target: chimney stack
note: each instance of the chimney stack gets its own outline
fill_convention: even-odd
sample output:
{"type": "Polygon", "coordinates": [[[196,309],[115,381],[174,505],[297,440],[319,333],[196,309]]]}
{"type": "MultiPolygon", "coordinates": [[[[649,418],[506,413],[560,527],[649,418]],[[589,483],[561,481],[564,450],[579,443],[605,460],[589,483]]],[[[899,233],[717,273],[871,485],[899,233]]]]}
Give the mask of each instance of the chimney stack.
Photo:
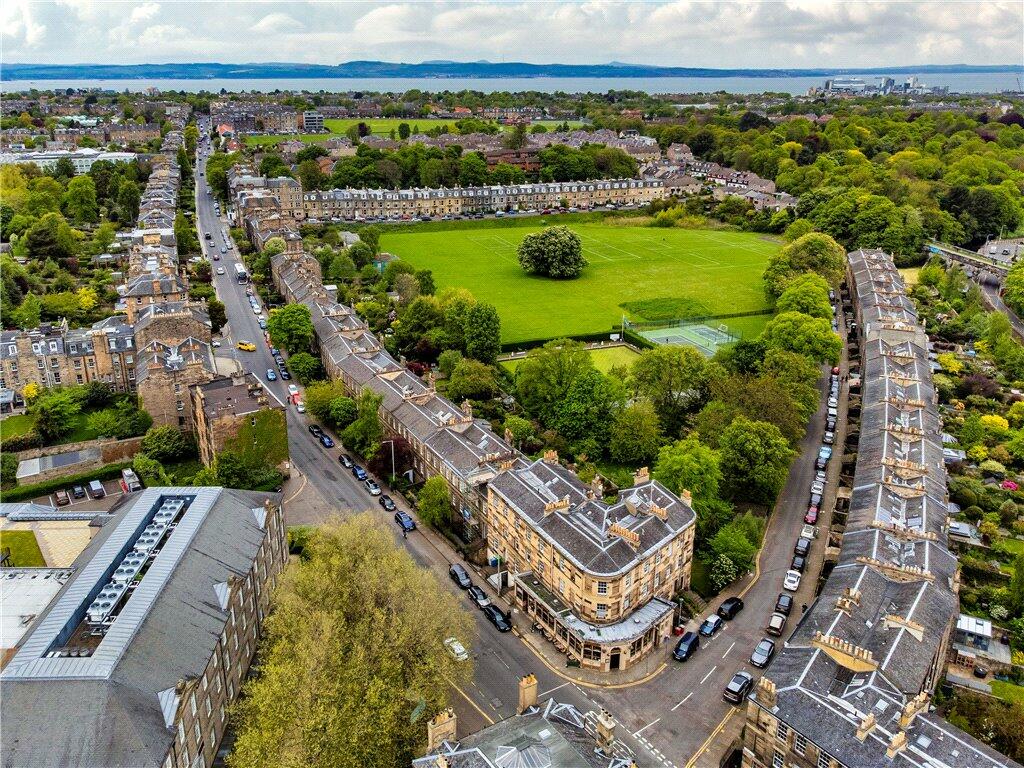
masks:
{"type": "Polygon", "coordinates": [[[559,464],[558,456],[558,452],[555,450],[549,450],[544,451],[543,458],[543,462],[551,464],[559,464]]]}
{"type": "Polygon", "coordinates": [[[766,708],[774,710],[777,705],[777,692],[775,683],[768,678],[763,676],[758,681],[755,691],[755,695],[758,702],[766,708]]]}
{"type": "Polygon", "coordinates": [[[613,755],[612,748],[615,742],[615,733],[616,723],[614,719],[606,709],[602,708],[596,719],[596,736],[597,748],[604,756],[609,756],[613,755]]]}
{"type": "Polygon", "coordinates": [[[867,737],[876,726],[876,718],[874,712],[869,712],[861,721],[856,732],[856,738],[863,743],[867,737]]]}
{"type": "Polygon", "coordinates": [[[637,486],[648,483],[650,479],[648,467],[645,466],[638,469],[634,474],[634,486],[637,486]]]}
{"type": "Polygon", "coordinates": [[[520,678],[518,685],[518,713],[522,714],[526,710],[536,705],[538,700],[538,682],[534,674],[530,673],[520,678]]]}
{"type": "Polygon", "coordinates": [[[427,723],[428,738],[427,751],[431,752],[437,749],[444,740],[455,741],[457,718],[452,708],[446,708],[427,723]]]}

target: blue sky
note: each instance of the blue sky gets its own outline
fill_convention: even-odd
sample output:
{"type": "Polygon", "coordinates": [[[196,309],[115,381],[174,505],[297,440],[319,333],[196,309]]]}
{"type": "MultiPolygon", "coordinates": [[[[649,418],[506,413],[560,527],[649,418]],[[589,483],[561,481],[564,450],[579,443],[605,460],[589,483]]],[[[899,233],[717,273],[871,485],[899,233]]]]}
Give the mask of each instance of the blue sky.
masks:
{"type": "Polygon", "coordinates": [[[6,0],[0,4],[1,61],[51,63],[145,63],[201,61],[241,62],[278,61],[333,63],[360,58],[415,62],[431,59],[590,63],[617,62],[724,68],[853,67],[957,63],[1021,63],[1024,58],[1024,2],[1006,2],[833,2],[829,0],[772,0],[740,2],[651,1],[643,2],[537,0],[533,1],[461,2],[430,0],[419,2],[195,2],[188,0],[62,0],[58,1],[6,0]]]}

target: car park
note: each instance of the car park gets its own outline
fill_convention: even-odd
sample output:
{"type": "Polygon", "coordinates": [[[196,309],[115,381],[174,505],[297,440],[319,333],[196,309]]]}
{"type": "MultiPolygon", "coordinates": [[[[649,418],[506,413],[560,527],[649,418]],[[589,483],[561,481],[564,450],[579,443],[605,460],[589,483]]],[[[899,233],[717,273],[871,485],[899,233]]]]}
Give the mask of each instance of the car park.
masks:
{"type": "Polygon", "coordinates": [[[414,531],[416,528],[416,523],[409,514],[403,511],[396,511],[394,517],[396,523],[401,527],[403,531],[408,532],[414,531]]]}
{"type": "Polygon", "coordinates": [[[71,498],[66,490],[57,490],[54,495],[55,499],[56,506],[65,506],[71,504],[71,498]]]}
{"type": "Polygon", "coordinates": [[[469,655],[464,646],[455,637],[449,637],[444,640],[443,643],[450,655],[457,661],[466,661],[469,659],[469,655]]]}
{"type": "Polygon", "coordinates": [[[389,495],[381,495],[378,500],[378,503],[387,511],[392,512],[396,510],[397,508],[394,502],[389,495]]]}
{"type": "Polygon", "coordinates": [[[481,609],[492,603],[482,588],[476,585],[471,585],[467,591],[469,598],[481,609]]]}
{"type": "Polygon", "coordinates": [[[333,448],[335,444],[332,438],[326,434],[322,433],[319,437],[319,441],[323,447],[328,448],[333,448]]]}
{"type": "Polygon", "coordinates": [[[308,431],[315,437],[319,438],[323,432],[321,427],[317,424],[310,424],[308,427],[308,431]]]}
{"type": "Polygon", "coordinates": [[[788,570],[784,579],[783,587],[788,591],[794,592],[798,590],[801,582],[801,572],[794,570],[788,570]]]}
{"type": "Polygon", "coordinates": [[[795,554],[805,558],[809,554],[811,543],[810,539],[803,538],[799,538],[794,548],[795,554]]]}
{"type": "Polygon", "coordinates": [[[766,628],[766,632],[771,635],[777,636],[781,636],[787,622],[787,615],[780,612],[774,612],[769,618],[766,628]]]}
{"type": "Polygon", "coordinates": [[[368,475],[365,469],[357,465],[353,465],[351,469],[352,474],[356,477],[356,479],[361,481],[367,479],[368,475]]]}
{"type": "Polygon", "coordinates": [[[338,459],[341,464],[346,468],[350,469],[354,467],[354,464],[350,457],[346,454],[341,454],[338,459]]]}
{"type": "Polygon", "coordinates": [[[733,677],[724,689],[723,695],[723,699],[731,703],[738,704],[742,703],[749,694],[753,686],[753,677],[748,672],[742,671],[738,671],[733,677]]]}
{"type": "Polygon", "coordinates": [[[497,606],[491,604],[486,606],[482,609],[485,615],[498,630],[500,632],[509,632],[512,628],[508,618],[497,606]]]}
{"type": "Polygon", "coordinates": [[[716,614],[712,614],[703,621],[698,630],[700,635],[707,637],[711,637],[726,625],[724,620],[716,614]]]}
{"type": "Polygon", "coordinates": [[[461,589],[468,590],[472,584],[468,572],[461,564],[455,563],[450,565],[449,570],[449,576],[461,589]]]}
{"type": "Polygon", "coordinates": [[[364,486],[369,493],[373,496],[377,496],[381,495],[382,491],[379,485],[371,478],[366,478],[363,483],[364,486]]]}
{"type": "Polygon", "coordinates": [[[804,556],[796,555],[792,558],[791,565],[791,570],[796,571],[801,573],[805,570],[806,564],[806,559],[804,556]]]}
{"type": "Polygon", "coordinates": [[[272,369],[267,369],[266,373],[266,377],[268,381],[273,381],[277,379],[277,373],[272,369]]]}
{"type": "Polygon", "coordinates": [[[698,634],[688,630],[680,639],[677,643],[672,653],[674,659],[678,661],[684,662],[692,656],[700,646],[700,642],[698,634]]]}
{"type": "Polygon", "coordinates": [[[737,597],[729,597],[719,607],[717,611],[717,615],[726,620],[731,620],[743,609],[744,605],[743,601],[737,597]]]}
{"type": "Polygon", "coordinates": [[[774,608],[775,612],[781,613],[788,616],[791,612],[794,602],[793,597],[784,592],[779,594],[774,608]]]}
{"type": "Polygon", "coordinates": [[[764,637],[755,648],[750,657],[750,663],[759,668],[763,668],[768,665],[775,653],[775,641],[764,637]]]}

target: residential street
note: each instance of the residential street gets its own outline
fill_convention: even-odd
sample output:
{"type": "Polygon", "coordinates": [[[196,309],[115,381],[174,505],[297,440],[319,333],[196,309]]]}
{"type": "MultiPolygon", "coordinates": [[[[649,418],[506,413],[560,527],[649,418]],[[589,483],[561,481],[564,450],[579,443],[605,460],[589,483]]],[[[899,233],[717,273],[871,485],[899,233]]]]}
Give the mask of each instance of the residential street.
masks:
{"type": "MultiPolygon", "coordinates": [[[[529,624],[514,614],[517,632],[500,635],[476,608],[478,636],[471,644],[475,662],[475,682],[454,696],[460,734],[470,733],[491,722],[515,714],[518,678],[531,672],[537,675],[541,697],[551,696],[587,711],[605,707],[619,722],[618,736],[634,751],[638,765],[685,766],[699,764],[714,765],[742,726],[742,710],[722,701],[722,689],[737,670],[744,669],[757,676],[758,670],[749,664],[749,654],[760,639],[781,589],[803,521],[817,452],[824,430],[828,377],[823,368],[821,407],[809,426],[769,526],[757,570],[709,605],[704,615],[711,613],[725,596],[740,594],[747,607],[685,664],[672,661],[670,654],[675,638],[668,638],[644,664],[644,679],[634,685],[614,676],[605,676],[601,685],[580,680],[579,670],[569,670],[553,656],[547,662],[516,634],[529,633],[529,624]]],[[[422,526],[403,540],[393,519],[338,460],[342,448],[325,449],[307,432],[308,420],[286,401],[290,382],[266,380],[266,370],[277,368],[233,267],[241,258],[228,239],[227,253],[213,263],[216,292],[226,306],[228,319],[220,355],[233,357],[263,382],[268,392],[286,406],[293,477],[284,488],[288,524],[319,522],[331,514],[369,510],[419,564],[430,568],[447,587],[458,591],[447,575],[447,567],[459,557],[443,538],[422,526]],[[256,352],[241,352],[234,346],[240,339],[255,343],[256,352]],[[225,275],[215,274],[218,266],[224,266],[225,275]]],[[[227,222],[215,214],[212,198],[206,195],[205,157],[197,161],[197,225],[200,241],[210,258],[224,244],[227,222]],[[212,243],[204,239],[204,232],[213,232],[212,243]]],[[[813,552],[785,633],[789,634],[799,619],[801,604],[811,602],[827,529],[827,515],[823,514],[813,552]]],[[[845,400],[844,396],[823,511],[832,509],[845,429],[845,400]]],[[[474,581],[495,597],[494,590],[470,569],[474,581]]],[[[401,508],[411,512],[397,494],[391,494],[401,508]]]]}

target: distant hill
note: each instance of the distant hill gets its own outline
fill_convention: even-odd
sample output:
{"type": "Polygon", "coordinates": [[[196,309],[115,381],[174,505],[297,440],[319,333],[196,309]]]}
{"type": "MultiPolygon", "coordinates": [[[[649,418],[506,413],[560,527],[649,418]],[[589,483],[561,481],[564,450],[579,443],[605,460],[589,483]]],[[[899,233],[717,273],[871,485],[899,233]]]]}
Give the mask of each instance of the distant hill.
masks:
{"type": "Polygon", "coordinates": [[[521,62],[459,62],[438,60],[418,63],[399,63],[376,61],[352,61],[334,65],[290,63],[187,63],[120,65],[90,64],[42,64],[14,63],[5,65],[0,73],[1,80],[96,79],[215,79],[338,78],[415,78],[434,79],[457,78],[608,77],[624,78],[693,77],[719,78],[726,77],[824,77],[853,74],[870,75],[886,75],[951,73],[1024,72],[1024,65],[934,65],[861,68],[769,69],[725,69],[651,66],[614,62],[603,64],[536,64],[521,62]]]}

